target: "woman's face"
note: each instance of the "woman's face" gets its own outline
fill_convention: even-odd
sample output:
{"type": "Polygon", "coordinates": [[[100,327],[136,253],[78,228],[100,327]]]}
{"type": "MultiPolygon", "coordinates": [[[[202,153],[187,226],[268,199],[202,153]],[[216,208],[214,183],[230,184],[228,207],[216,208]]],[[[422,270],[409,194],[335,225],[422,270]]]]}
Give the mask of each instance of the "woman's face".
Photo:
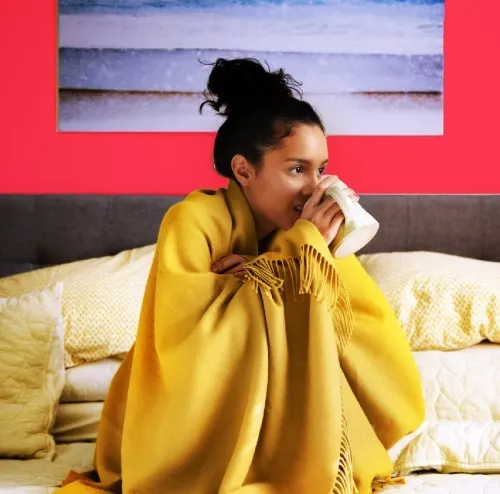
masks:
{"type": "Polygon", "coordinates": [[[248,170],[245,166],[249,166],[242,157],[240,162],[233,160],[233,170],[248,200],[253,211],[257,227],[257,233],[260,239],[278,228],[286,230],[292,227],[296,221],[300,218],[303,206],[310,197],[314,189],[320,180],[328,161],[327,139],[320,127],[302,124],[294,128],[291,135],[283,139],[279,148],[268,152],[264,156],[262,166],[257,169],[251,166],[248,170]]]}

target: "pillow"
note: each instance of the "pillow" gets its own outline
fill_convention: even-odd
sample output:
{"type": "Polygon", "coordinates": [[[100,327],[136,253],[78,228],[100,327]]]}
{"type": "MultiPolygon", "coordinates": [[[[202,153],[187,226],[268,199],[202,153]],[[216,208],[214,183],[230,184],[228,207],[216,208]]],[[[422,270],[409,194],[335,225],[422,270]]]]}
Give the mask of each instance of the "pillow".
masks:
{"type": "Polygon", "coordinates": [[[408,337],[412,350],[454,350],[471,346],[483,340],[500,343],[500,263],[471,259],[447,254],[420,252],[401,252],[359,255],[359,260],[368,273],[372,277],[388,300],[408,337]]]}
{"type": "Polygon", "coordinates": [[[416,471],[433,469],[445,473],[457,472],[478,473],[500,473],[500,344],[482,343],[468,348],[455,351],[427,351],[413,352],[421,379],[426,405],[426,420],[420,429],[400,442],[389,451],[398,475],[405,475],[416,471]]]}
{"type": "Polygon", "coordinates": [[[65,379],[62,304],[62,284],[59,283],[50,288],[13,298],[0,298],[0,457],[41,458],[53,459],[55,452],[55,442],[50,432],[55,420],[57,405],[63,389],[65,379]]]}
{"type": "Polygon", "coordinates": [[[16,296],[49,286],[59,281],[64,282],[63,307],[65,346],[65,364],[67,368],[129,351],[135,339],[144,292],[155,249],[155,244],[122,252],[117,255],[91,259],[64,264],[0,279],[0,296],[7,297],[16,296]]]}
{"type": "Polygon", "coordinates": [[[112,381],[122,362],[119,358],[112,357],[85,364],[71,368],[66,371],[65,385],[59,402],[64,403],[93,402],[104,401],[108,393],[112,381]]]}
{"type": "Polygon", "coordinates": [[[399,476],[423,470],[434,470],[440,473],[481,473],[496,474],[500,473],[500,422],[488,422],[466,421],[461,422],[441,420],[442,421],[429,421],[423,431],[414,438],[401,454],[394,464],[394,471],[399,476]]]}
{"type": "Polygon", "coordinates": [[[465,349],[454,351],[426,351],[412,352],[421,378],[426,407],[426,419],[431,420],[494,422],[500,423],[500,344],[485,342],[465,349]]]}

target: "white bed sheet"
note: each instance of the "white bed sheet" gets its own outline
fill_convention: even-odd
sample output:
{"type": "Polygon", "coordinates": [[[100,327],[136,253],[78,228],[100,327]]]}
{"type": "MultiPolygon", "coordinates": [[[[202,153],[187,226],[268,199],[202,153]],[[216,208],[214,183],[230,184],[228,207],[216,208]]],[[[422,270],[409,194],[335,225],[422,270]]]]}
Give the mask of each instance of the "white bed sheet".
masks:
{"type": "Polygon", "coordinates": [[[387,487],[379,493],[381,494],[500,494],[500,475],[442,474],[420,474],[408,476],[406,483],[407,484],[387,487]]]}
{"type": "Polygon", "coordinates": [[[9,493],[44,494],[51,492],[59,485],[71,469],[82,472],[92,469],[93,458],[95,443],[73,443],[65,445],[57,445],[55,458],[52,462],[42,459],[21,460],[5,459],[0,460],[0,493],[5,494],[9,493]]]}
{"type": "MultiPolygon", "coordinates": [[[[413,475],[408,477],[406,484],[395,486],[385,488],[380,494],[500,494],[500,475],[480,475],[458,474],[423,474],[421,475],[413,475]]],[[[51,494],[58,488],[55,486],[14,486],[12,485],[4,487],[0,483],[0,494],[51,494]]],[[[0,460],[0,468],[3,460],[0,460]]]]}
{"type": "Polygon", "coordinates": [[[88,402],[83,403],[63,403],[59,405],[54,426],[52,430],[52,433],[57,443],[77,442],[88,441],[95,441],[97,437],[98,428],[104,404],[103,402],[88,402]]]}
{"type": "MultiPolygon", "coordinates": [[[[55,491],[70,469],[81,472],[91,469],[95,444],[89,443],[73,443],[65,445],[58,445],[56,456],[52,463],[42,459],[36,460],[0,460],[0,494],[48,494],[55,491]]],[[[500,475],[437,474],[428,473],[407,476],[406,484],[387,487],[380,494],[500,494],[500,475]]]]}

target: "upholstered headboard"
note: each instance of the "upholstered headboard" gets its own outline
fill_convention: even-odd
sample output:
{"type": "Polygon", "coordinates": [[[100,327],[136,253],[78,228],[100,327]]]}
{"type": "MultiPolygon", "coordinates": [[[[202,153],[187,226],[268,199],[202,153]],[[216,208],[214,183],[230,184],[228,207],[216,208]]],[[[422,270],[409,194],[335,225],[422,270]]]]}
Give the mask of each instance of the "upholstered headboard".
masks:
{"type": "MultiPolygon", "coordinates": [[[[0,195],[0,277],[49,265],[114,254],[126,249],[154,243],[161,220],[170,205],[180,200],[181,196],[141,195],[0,195]]],[[[377,236],[362,252],[378,252],[420,250],[431,250],[487,260],[500,261],[500,195],[361,195],[362,204],[380,221],[381,227],[377,236]]]]}

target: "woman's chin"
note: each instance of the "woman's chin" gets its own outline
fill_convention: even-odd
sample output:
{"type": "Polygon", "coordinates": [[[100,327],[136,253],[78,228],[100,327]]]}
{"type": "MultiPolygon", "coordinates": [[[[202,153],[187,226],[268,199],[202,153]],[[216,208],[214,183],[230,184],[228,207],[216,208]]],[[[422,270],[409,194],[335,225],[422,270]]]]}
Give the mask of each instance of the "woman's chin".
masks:
{"type": "Polygon", "coordinates": [[[302,212],[296,211],[294,211],[292,215],[293,220],[293,224],[302,217],[302,212]]]}
{"type": "Polygon", "coordinates": [[[293,212],[292,214],[282,217],[279,221],[275,221],[274,223],[275,225],[275,229],[285,230],[285,231],[290,229],[294,226],[298,219],[300,219],[301,215],[301,214],[297,212],[293,212]]]}
{"type": "Polygon", "coordinates": [[[286,222],[286,226],[282,228],[285,230],[291,229],[300,218],[300,216],[299,214],[295,214],[294,217],[286,222]]]}

